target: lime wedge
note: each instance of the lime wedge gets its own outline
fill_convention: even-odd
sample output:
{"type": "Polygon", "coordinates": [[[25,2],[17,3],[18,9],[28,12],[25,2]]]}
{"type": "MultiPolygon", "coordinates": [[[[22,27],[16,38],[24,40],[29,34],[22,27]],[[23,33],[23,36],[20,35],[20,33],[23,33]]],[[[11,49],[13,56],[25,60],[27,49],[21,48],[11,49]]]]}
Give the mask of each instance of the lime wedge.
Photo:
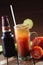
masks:
{"type": "Polygon", "coordinates": [[[2,46],[0,44],[0,52],[2,52],[2,46]]]}
{"type": "Polygon", "coordinates": [[[15,48],[17,51],[17,43],[15,43],[15,48]]]}
{"type": "Polygon", "coordinates": [[[32,49],[32,41],[30,41],[30,49],[32,49]]]}
{"type": "Polygon", "coordinates": [[[29,28],[30,30],[33,26],[33,21],[30,19],[25,19],[23,23],[23,25],[29,25],[29,28]]]}

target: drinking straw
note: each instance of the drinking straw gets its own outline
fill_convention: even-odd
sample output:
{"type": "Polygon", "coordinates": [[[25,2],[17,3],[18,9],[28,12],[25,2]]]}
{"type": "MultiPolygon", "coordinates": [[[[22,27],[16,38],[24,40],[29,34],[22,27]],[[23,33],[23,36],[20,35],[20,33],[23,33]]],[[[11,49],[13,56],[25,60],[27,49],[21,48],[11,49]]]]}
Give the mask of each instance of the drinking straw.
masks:
{"type": "MultiPolygon", "coordinates": [[[[10,5],[10,7],[13,19],[15,27],[16,29],[16,22],[14,14],[12,5],[10,5]]],[[[19,65],[19,61],[17,56],[17,61],[18,65],[19,65]]],[[[17,31],[16,32],[17,34],[17,31]]]]}
{"type": "Polygon", "coordinates": [[[12,5],[10,5],[10,7],[13,19],[14,23],[15,27],[16,26],[16,22],[14,14],[12,5]]]}

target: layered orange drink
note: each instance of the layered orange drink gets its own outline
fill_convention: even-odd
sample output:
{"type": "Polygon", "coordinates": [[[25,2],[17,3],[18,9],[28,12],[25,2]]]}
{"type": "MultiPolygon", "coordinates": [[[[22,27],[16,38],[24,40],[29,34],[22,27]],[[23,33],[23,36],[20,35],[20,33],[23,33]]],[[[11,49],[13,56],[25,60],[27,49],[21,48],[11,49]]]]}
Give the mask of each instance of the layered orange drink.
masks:
{"type": "Polygon", "coordinates": [[[30,43],[30,38],[29,31],[29,27],[28,26],[18,25],[16,26],[15,27],[15,36],[18,48],[18,55],[22,57],[25,57],[29,55],[30,43]]]}

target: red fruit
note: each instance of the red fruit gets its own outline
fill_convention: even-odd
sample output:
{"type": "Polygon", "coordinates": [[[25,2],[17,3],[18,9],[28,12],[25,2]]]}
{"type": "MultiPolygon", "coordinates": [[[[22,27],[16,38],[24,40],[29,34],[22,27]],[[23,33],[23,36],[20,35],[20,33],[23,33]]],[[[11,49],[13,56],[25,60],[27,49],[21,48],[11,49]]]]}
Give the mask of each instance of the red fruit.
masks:
{"type": "Polygon", "coordinates": [[[32,42],[32,47],[37,46],[37,45],[41,47],[42,47],[43,50],[43,37],[39,36],[41,37],[36,37],[32,42]]]}
{"type": "Polygon", "coordinates": [[[43,52],[42,50],[42,54],[43,56],[43,52]]]}
{"type": "Polygon", "coordinates": [[[43,51],[42,53],[42,48],[39,46],[34,46],[32,49],[31,54],[34,59],[40,59],[42,57],[43,51]]]}

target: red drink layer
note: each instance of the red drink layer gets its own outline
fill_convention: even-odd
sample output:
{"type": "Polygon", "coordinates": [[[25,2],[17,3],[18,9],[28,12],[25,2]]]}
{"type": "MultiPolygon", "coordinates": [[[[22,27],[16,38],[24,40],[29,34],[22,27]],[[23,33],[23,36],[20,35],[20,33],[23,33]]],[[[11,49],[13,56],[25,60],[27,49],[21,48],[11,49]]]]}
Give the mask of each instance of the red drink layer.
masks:
{"type": "Polygon", "coordinates": [[[16,31],[15,29],[16,35],[16,39],[18,47],[18,52],[21,57],[24,57],[29,55],[29,40],[30,42],[29,37],[29,31],[25,29],[17,29],[16,31]]]}

